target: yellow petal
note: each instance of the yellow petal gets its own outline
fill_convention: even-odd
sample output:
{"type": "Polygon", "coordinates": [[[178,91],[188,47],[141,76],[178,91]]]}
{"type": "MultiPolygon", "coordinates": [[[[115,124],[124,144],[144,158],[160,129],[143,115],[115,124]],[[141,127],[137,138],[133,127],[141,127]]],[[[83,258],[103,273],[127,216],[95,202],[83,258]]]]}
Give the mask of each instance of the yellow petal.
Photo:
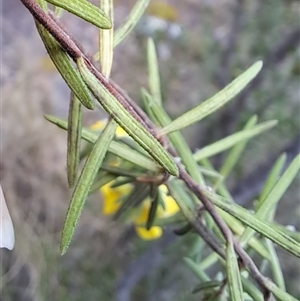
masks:
{"type": "Polygon", "coordinates": [[[119,137],[119,138],[128,136],[128,135],[123,129],[123,127],[122,129],[119,125],[116,130],[116,136],[119,137]]]}
{"type": "Polygon", "coordinates": [[[104,129],[105,126],[107,122],[107,120],[100,120],[90,126],[91,129],[94,130],[100,130],[104,129]]]}
{"type": "MultiPolygon", "coordinates": [[[[104,120],[100,120],[90,126],[91,129],[97,131],[103,130],[106,125],[107,121],[107,119],[102,119],[104,120]]],[[[128,135],[119,125],[116,130],[116,136],[119,137],[119,138],[128,136],[128,135]]]]}
{"type": "Polygon", "coordinates": [[[175,200],[170,196],[167,196],[163,198],[164,202],[165,208],[163,215],[164,216],[170,216],[176,214],[179,210],[179,208],[175,200]]]}
{"type": "Polygon", "coordinates": [[[149,212],[150,208],[150,202],[148,198],[144,200],[139,208],[137,208],[137,209],[134,215],[133,214],[133,219],[135,224],[139,224],[146,223],[146,222],[148,219],[149,212]]]}
{"type": "Polygon", "coordinates": [[[163,217],[167,217],[176,214],[179,210],[179,208],[176,202],[173,198],[172,196],[168,195],[168,191],[166,186],[165,185],[161,185],[159,188],[163,198],[165,210],[162,209],[158,210],[158,216],[163,217]]]}
{"type": "Polygon", "coordinates": [[[108,215],[110,215],[114,213],[119,209],[120,205],[121,204],[117,201],[120,197],[125,195],[128,194],[131,189],[131,185],[123,185],[118,187],[112,188],[111,187],[111,182],[107,184],[100,188],[100,191],[103,197],[103,214],[108,215]]]}
{"type": "Polygon", "coordinates": [[[142,227],[136,226],[135,229],[138,236],[144,240],[149,240],[156,239],[162,236],[163,231],[162,231],[161,227],[156,226],[152,227],[148,230],[144,227],[142,227]]]}

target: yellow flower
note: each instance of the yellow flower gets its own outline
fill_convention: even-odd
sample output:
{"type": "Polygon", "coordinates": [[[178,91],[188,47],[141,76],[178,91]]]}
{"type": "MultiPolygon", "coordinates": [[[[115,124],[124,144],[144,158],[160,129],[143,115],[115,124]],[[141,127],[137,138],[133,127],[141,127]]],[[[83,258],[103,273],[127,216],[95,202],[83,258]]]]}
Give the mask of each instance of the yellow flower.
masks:
{"type": "Polygon", "coordinates": [[[108,215],[110,215],[116,212],[119,208],[121,204],[117,201],[120,197],[129,193],[131,188],[130,185],[123,185],[118,187],[112,188],[110,187],[111,183],[109,183],[101,187],[100,192],[102,193],[103,197],[103,214],[108,215]]]}
{"type": "MultiPolygon", "coordinates": [[[[142,203],[140,207],[135,210],[130,216],[130,222],[133,222],[137,235],[141,238],[145,240],[150,240],[160,238],[163,232],[162,228],[158,226],[154,226],[147,230],[146,227],[139,225],[147,223],[151,202],[148,197],[142,203]]],[[[117,201],[120,197],[124,195],[129,193],[131,189],[131,185],[129,184],[114,188],[110,187],[111,183],[107,183],[109,184],[104,185],[100,190],[103,196],[103,214],[108,215],[115,213],[119,209],[120,205],[117,201]]],[[[164,209],[160,204],[156,213],[157,217],[161,218],[165,218],[175,214],[179,211],[179,207],[175,201],[171,196],[167,195],[167,189],[165,185],[161,185],[159,188],[164,202],[164,209]]]]}
{"type": "MultiPolygon", "coordinates": [[[[135,229],[138,236],[145,240],[150,240],[155,239],[161,237],[163,232],[161,227],[154,226],[147,230],[146,227],[139,225],[147,223],[149,212],[151,206],[151,202],[149,198],[146,198],[142,203],[139,208],[133,210],[132,214],[130,214],[129,221],[135,225],[135,229]]],[[[123,196],[127,195],[131,191],[132,187],[130,184],[119,186],[120,187],[111,188],[111,182],[101,187],[100,191],[103,197],[103,214],[108,215],[114,214],[120,208],[121,204],[118,200],[123,196]]],[[[164,202],[164,206],[159,205],[156,213],[156,217],[165,218],[175,214],[179,211],[179,207],[175,201],[172,197],[168,195],[168,191],[166,185],[161,185],[159,188],[164,202]]],[[[90,128],[97,131],[101,130],[105,127],[107,120],[100,120],[92,125],[90,128]]],[[[128,136],[126,132],[119,126],[116,131],[116,136],[119,138],[128,136]]],[[[118,165],[118,160],[117,163],[112,162],[113,165],[118,165]]]]}
{"type": "MultiPolygon", "coordinates": [[[[97,131],[103,130],[107,122],[107,120],[100,120],[90,126],[91,129],[97,131]]],[[[123,137],[128,136],[128,135],[119,125],[116,130],[116,136],[119,138],[123,137]]]]}

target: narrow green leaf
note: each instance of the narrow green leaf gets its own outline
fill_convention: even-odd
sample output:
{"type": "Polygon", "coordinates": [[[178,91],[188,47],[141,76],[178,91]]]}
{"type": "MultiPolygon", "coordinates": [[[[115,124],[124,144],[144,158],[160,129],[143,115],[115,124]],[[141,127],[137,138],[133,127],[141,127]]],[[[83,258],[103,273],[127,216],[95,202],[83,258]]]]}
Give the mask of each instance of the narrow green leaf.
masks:
{"type": "MultiPolygon", "coordinates": [[[[189,173],[194,180],[198,183],[204,185],[204,180],[201,174],[197,164],[193,157],[191,150],[186,141],[180,132],[175,132],[177,133],[172,133],[168,135],[173,145],[186,168],[189,173]]],[[[168,124],[171,120],[170,118],[162,106],[161,107],[146,90],[142,88],[142,92],[144,96],[145,106],[148,107],[150,115],[153,115],[154,119],[155,119],[157,124],[161,126],[168,124]]]]}
{"type": "MultiPolygon", "coordinates": [[[[239,236],[240,236],[244,233],[245,228],[242,223],[235,218],[231,215],[226,212],[219,210],[219,212],[221,216],[233,232],[239,236]]],[[[255,250],[258,254],[264,258],[269,259],[269,253],[266,248],[261,242],[261,241],[254,237],[252,237],[251,241],[250,239],[248,245],[255,250]]]]}
{"type": "Polygon", "coordinates": [[[243,130],[236,133],[220,140],[216,142],[201,149],[194,154],[194,159],[197,161],[203,160],[201,159],[206,158],[213,156],[230,148],[236,144],[242,141],[250,138],[262,133],[264,131],[268,130],[273,127],[277,124],[277,121],[269,121],[258,125],[248,130],[243,130]]]}
{"type": "Polygon", "coordinates": [[[48,11],[48,5],[46,1],[44,0],[36,0],[37,4],[41,7],[44,12],[48,13],[49,9],[48,11]]]}
{"type": "Polygon", "coordinates": [[[222,282],[214,280],[210,281],[209,281],[201,283],[196,286],[192,289],[192,293],[195,294],[207,289],[213,289],[221,286],[222,282]]]}
{"type": "Polygon", "coordinates": [[[212,253],[205,258],[201,260],[201,263],[200,261],[199,265],[201,268],[201,269],[205,270],[214,265],[220,258],[218,254],[214,252],[215,253],[212,253]]]}
{"type": "Polygon", "coordinates": [[[90,190],[90,193],[92,193],[99,190],[101,187],[107,184],[116,179],[116,176],[111,174],[109,174],[101,170],[100,171],[97,175],[95,180],[90,190]]]}
{"type": "Polygon", "coordinates": [[[106,14],[99,8],[91,3],[85,0],[45,0],[48,2],[54,5],[62,8],[94,25],[100,28],[106,29],[110,29],[112,26],[112,24],[110,20],[106,14]]]}
{"type": "Polygon", "coordinates": [[[192,271],[195,275],[196,276],[202,281],[207,282],[211,280],[209,276],[207,276],[203,269],[200,268],[198,264],[197,264],[192,260],[189,258],[185,257],[183,260],[192,271]]]}
{"type": "MultiPolygon", "coordinates": [[[[99,29],[99,57],[100,69],[103,74],[107,79],[108,77],[109,79],[112,66],[113,58],[113,39],[114,29],[113,24],[112,27],[108,30],[99,29]]],[[[114,13],[113,4],[113,0],[100,0],[100,7],[106,14],[109,18],[110,18],[112,25],[114,16],[113,11],[114,13]]]]}
{"type": "Polygon", "coordinates": [[[157,226],[164,227],[170,225],[176,225],[184,223],[186,220],[186,219],[180,210],[179,212],[174,215],[168,217],[156,218],[154,221],[152,226],[157,226]]]}
{"type": "Polygon", "coordinates": [[[162,102],[161,91],[160,79],[157,56],[155,46],[153,39],[149,38],[148,40],[147,49],[148,70],[148,75],[149,81],[148,79],[149,86],[149,90],[153,97],[155,101],[157,101],[161,106],[162,102]]]}
{"type": "MultiPolygon", "coordinates": [[[[268,219],[268,217],[273,208],[281,198],[296,176],[299,171],[300,167],[300,154],[294,158],[294,159],[281,177],[272,189],[268,195],[258,209],[255,214],[257,219],[268,219]]],[[[241,243],[244,244],[254,235],[254,232],[251,228],[246,229],[241,238],[241,243]]],[[[300,252],[300,248],[298,251],[300,252]]]]}
{"type": "Polygon", "coordinates": [[[276,298],[277,299],[283,301],[297,301],[297,299],[292,296],[285,291],[276,286],[273,282],[267,279],[267,281],[265,281],[265,286],[276,298]]]}
{"type": "MultiPolygon", "coordinates": [[[[123,143],[115,142],[117,141],[112,141],[109,147],[108,151],[116,156],[117,156],[146,170],[158,173],[160,170],[160,166],[156,162],[137,151],[129,147],[123,143]]],[[[98,137],[98,135],[93,130],[86,128],[82,128],[82,139],[94,144],[98,137]]],[[[48,115],[43,115],[47,120],[61,128],[67,130],[67,122],[61,118],[55,117],[48,115]]]]}
{"type": "Polygon", "coordinates": [[[125,39],[125,38],[132,30],[136,25],[144,13],[148,6],[150,2],[150,0],[137,0],[135,4],[131,11],[128,15],[125,21],[116,31],[114,37],[114,47],[116,47],[119,43],[125,39]]]}
{"type": "Polygon", "coordinates": [[[63,50],[58,43],[53,37],[40,23],[36,22],[36,26],[41,38],[50,57],[59,72],[68,86],[71,90],[85,107],[89,109],[94,109],[94,103],[89,91],[87,87],[77,70],[73,66],[67,54],[63,50]]]}
{"type": "MultiPolygon", "coordinates": [[[[227,156],[225,161],[221,167],[220,170],[220,174],[226,179],[230,173],[236,165],[240,158],[242,153],[246,146],[249,139],[246,139],[236,144],[231,150],[227,156]]],[[[257,122],[257,117],[258,116],[254,115],[248,121],[244,127],[243,130],[248,130],[253,129],[253,128],[257,122]]]]}
{"type": "Polygon", "coordinates": [[[173,159],[156,138],[142,125],[126,110],[115,96],[117,93],[121,98],[121,95],[103,78],[100,82],[90,70],[83,58],[79,58],[77,61],[78,68],[84,80],[103,108],[142,148],[152,156],[154,160],[158,162],[164,169],[172,175],[178,175],[178,169],[173,159]]]}
{"type": "MultiPolygon", "coordinates": [[[[220,181],[216,181],[216,182],[212,187],[213,190],[217,192],[218,192],[218,194],[222,196],[227,200],[233,202],[234,202],[233,198],[228,190],[224,184],[222,180],[218,180],[220,181]]],[[[213,166],[209,159],[205,158],[206,159],[202,159],[200,163],[202,165],[206,168],[212,171],[216,171],[213,166]]]]}
{"type": "Polygon", "coordinates": [[[115,188],[128,184],[132,184],[132,186],[134,181],[135,183],[135,178],[127,177],[119,176],[121,177],[117,177],[110,186],[111,188],[115,188]]]}
{"type": "Polygon", "coordinates": [[[55,7],[54,12],[54,16],[58,19],[60,19],[61,18],[64,11],[63,9],[59,7],[55,7]]]}
{"type": "Polygon", "coordinates": [[[129,194],[123,198],[122,204],[118,210],[114,215],[114,220],[118,219],[128,208],[137,206],[141,203],[148,197],[149,193],[149,185],[140,183],[139,183],[133,186],[133,188],[129,194]]]}
{"type": "Polygon", "coordinates": [[[65,220],[61,238],[61,244],[60,249],[62,255],[66,253],[72,238],[78,221],[87,197],[96,175],[102,163],[109,146],[114,136],[115,131],[117,126],[114,122],[108,124],[95,143],[94,147],[86,161],[80,176],[73,192],[67,213],[65,220]]]}
{"type": "Polygon", "coordinates": [[[244,208],[234,203],[230,203],[225,200],[221,197],[213,193],[203,189],[203,193],[218,207],[227,212],[235,217],[243,223],[253,229],[257,232],[268,238],[295,256],[300,257],[300,243],[299,243],[277,228],[274,227],[273,224],[259,219],[256,215],[249,212],[244,208]]]}
{"type": "Polygon", "coordinates": [[[222,181],[223,177],[220,173],[215,170],[208,169],[204,167],[200,166],[199,165],[199,170],[200,170],[202,174],[208,177],[222,181]]]}
{"type": "Polygon", "coordinates": [[[228,284],[230,300],[235,301],[239,301],[244,300],[243,295],[243,291],[240,272],[239,268],[236,254],[234,248],[233,243],[230,239],[227,243],[226,254],[226,267],[228,280],[228,284]]]}
{"type": "Polygon", "coordinates": [[[169,181],[167,184],[168,189],[170,193],[175,200],[180,209],[187,219],[188,222],[194,221],[196,215],[191,197],[186,193],[183,190],[180,184],[176,181],[169,181]]]}
{"type": "Polygon", "coordinates": [[[157,210],[162,198],[161,197],[159,190],[160,189],[156,189],[156,195],[152,197],[151,201],[151,205],[149,211],[146,225],[146,229],[149,230],[153,225],[156,215],[157,210]]]}
{"type": "MultiPolygon", "coordinates": [[[[138,22],[142,16],[149,4],[150,0],[138,0],[129,14],[128,14],[126,19],[124,23],[115,31],[113,39],[113,47],[115,47],[127,37],[138,22]]],[[[94,58],[97,62],[100,58],[100,53],[99,51],[95,54],[94,58]]]]}
{"type": "Polygon", "coordinates": [[[257,207],[259,207],[265,199],[270,192],[273,187],[278,180],[280,176],[280,174],[285,164],[287,156],[285,155],[287,154],[282,154],[276,161],[273,166],[271,171],[270,172],[262,190],[261,191],[257,204],[257,207]]]}
{"type": "Polygon", "coordinates": [[[286,290],[284,278],[279,260],[275,248],[273,244],[274,243],[269,240],[266,240],[267,249],[268,249],[270,255],[270,259],[269,261],[270,263],[273,276],[273,278],[275,282],[278,286],[281,289],[285,291],[286,290]]]}
{"type": "Polygon", "coordinates": [[[262,294],[258,289],[248,278],[249,277],[245,278],[242,274],[242,278],[241,278],[244,291],[250,296],[253,298],[253,301],[264,301],[263,295],[262,294]]]}
{"type": "Polygon", "coordinates": [[[193,226],[189,223],[184,224],[186,225],[181,226],[181,227],[174,230],[174,233],[179,236],[185,235],[186,234],[192,230],[193,230],[193,226]]]}
{"type": "Polygon", "coordinates": [[[154,113],[152,107],[152,102],[154,102],[154,100],[153,98],[150,94],[146,89],[142,87],[141,89],[141,93],[142,99],[145,109],[145,111],[147,115],[156,126],[161,126],[157,116],[154,113]]]}
{"type": "Polygon", "coordinates": [[[176,119],[166,126],[161,130],[161,134],[165,134],[180,130],[192,124],[201,120],[214,112],[224,105],[233,98],[245,88],[257,75],[261,69],[263,64],[262,61],[259,61],[254,64],[247,70],[228,85],[212,97],[205,101],[195,108],[187,112],[176,119]]]}
{"type": "Polygon", "coordinates": [[[278,224],[273,223],[274,228],[276,228],[281,232],[282,232],[291,237],[297,241],[300,242],[300,232],[296,231],[294,226],[292,225],[285,226],[278,224]],[[289,227],[293,226],[292,227],[292,228],[289,227]]]}
{"type": "Polygon", "coordinates": [[[133,166],[124,166],[124,164],[112,165],[105,163],[103,163],[101,169],[111,174],[113,174],[117,176],[122,176],[127,177],[136,178],[144,174],[140,171],[135,170],[131,167],[133,166]]]}
{"type": "Polygon", "coordinates": [[[82,124],[82,115],[81,104],[77,97],[71,92],[71,96],[69,108],[67,139],[67,171],[68,181],[69,187],[73,187],[74,184],[77,178],[79,160],[80,152],[81,132],[82,124]]]}

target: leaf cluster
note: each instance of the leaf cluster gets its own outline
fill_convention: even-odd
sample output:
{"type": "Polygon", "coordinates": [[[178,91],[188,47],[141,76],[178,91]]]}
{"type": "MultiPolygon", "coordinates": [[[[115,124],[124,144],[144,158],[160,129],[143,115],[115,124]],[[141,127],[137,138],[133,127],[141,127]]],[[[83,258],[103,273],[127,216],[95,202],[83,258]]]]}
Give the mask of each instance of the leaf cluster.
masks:
{"type": "MultiPolygon", "coordinates": [[[[113,27],[113,2],[108,0],[100,0],[100,8],[85,0],[69,1],[21,0],[35,18],[37,29],[52,61],[71,90],[69,116],[67,121],[51,116],[45,116],[47,120],[66,130],[68,134],[67,172],[69,185],[73,190],[62,233],[61,250],[62,255],[67,251],[82,211],[89,194],[113,180],[114,187],[134,182],[136,189],[130,198],[124,199],[118,216],[124,214],[144,199],[140,195],[151,195],[159,185],[166,184],[170,195],[175,199],[181,211],[177,215],[163,219],[155,218],[159,199],[154,196],[146,227],[174,224],[181,227],[176,232],[181,235],[195,231],[213,251],[207,258],[185,258],[186,263],[199,279],[200,283],[193,289],[193,293],[201,292],[205,300],[215,300],[227,297],[231,300],[268,300],[272,294],[279,300],[297,300],[286,292],[284,280],[275,249],[275,244],[300,258],[300,234],[289,230],[273,221],[276,205],[300,170],[300,156],[296,157],[281,176],[286,159],[284,154],[277,160],[260,194],[255,202],[255,211],[251,212],[236,204],[224,183],[237,163],[250,139],[274,127],[277,122],[273,120],[257,124],[257,116],[252,116],[242,130],[196,151],[192,152],[180,130],[197,122],[212,114],[231,100],[239,93],[257,76],[263,65],[261,61],[255,63],[219,92],[173,121],[164,109],[156,50],[153,40],[149,39],[147,50],[148,72],[148,89],[140,88],[145,112],[119,87],[109,78],[113,57],[113,49],[130,33],[149,4],[147,0],[138,0],[122,26],[115,31],[113,27]],[[58,20],[63,10],[67,10],[99,28],[99,49],[94,58],[100,62],[98,67],[84,52],[76,41],[70,37],[58,20]],[[96,105],[102,107],[110,117],[104,129],[98,133],[82,126],[83,109],[95,110],[96,105]],[[257,254],[270,265],[273,274],[274,282],[261,273],[249,254],[257,254]],[[206,269],[215,264],[219,261],[224,268],[219,279],[213,279],[206,273],[206,269]],[[219,170],[215,170],[209,159],[215,155],[228,150],[225,161],[219,170]],[[118,126],[122,127],[131,138],[119,138],[114,134],[118,126]],[[84,156],[81,150],[82,139],[90,143],[84,150],[84,156]],[[121,164],[117,165],[111,164],[111,157],[121,159],[121,164]],[[47,2],[55,6],[54,14],[49,10],[47,2]],[[80,159],[84,162],[81,171],[79,167],[80,159]]],[[[201,252],[200,246],[192,252],[201,252]]]]}

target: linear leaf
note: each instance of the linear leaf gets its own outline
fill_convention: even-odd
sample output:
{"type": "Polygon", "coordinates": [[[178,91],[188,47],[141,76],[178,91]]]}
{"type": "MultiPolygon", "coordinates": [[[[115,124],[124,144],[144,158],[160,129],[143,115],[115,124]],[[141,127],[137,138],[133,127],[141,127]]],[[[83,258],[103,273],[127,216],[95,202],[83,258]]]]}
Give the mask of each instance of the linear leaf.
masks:
{"type": "Polygon", "coordinates": [[[250,296],[253,298],[253,301],[264,301],[263,295],[262,294],[254,284],[249,281],[248,276],[246,279],[242,274],[242,278],[241,278],[244,291],[250,296]]]}
{"type": "Polygon", "coordinates": [[[258,201],[257,206],[259,207],[260,205],[265,199],[270,192],[273,187],[278,180],[280,176],[280,174],[285,164],[287,156],[285,155],[287,154],[282,154],[276,161],[273,166],[272,169],[269,174],[262,190],[261,191],[258,201]]]}
{"type": "Polygon", "coordinates": [[[118,126],[113,122],[108,124],[95,143],[93,148],[86,161],[81,174],[75,187],[72,195],[68,210],[66,216],[62,233],[61,238],[61,244],[60,248],[62,256],[66,252],[68,248],[72,238],[78,221],[87,197],[96,175],[102,163],[109,146],[114,136],[115,131],[118,126]]]}
{"type": "Polygon", "coordinates": [[[250,138],[260,134],[264,131],[268,130],[273,127],[277,124],[277,121],[269,121],[258,125],[252,128],[253,129],[243,130],[238,132],[225,138],[218,141],[201,149],[194,154],[194,158],[197,162],[203,159],[203,158],[207,158],[213,156],[230,148],[236,144],[242,141],[250,138]]]}
{"type": "MultiPolygon", "coordinates": [[[[154,161],[148,157],[122,143],[116,142],[117,141],[112,141],[109,147],[108,151],[116,156],[117,156],[147,170],[152,171],[158,173],[160,170],[160,166],[154,161]]],[[[82,128],[82,138],[88,142],[93,143],[97,140],[98,136],[93,130],[86,128],[82,128]]],[[[60,118],[47,115],[43,115],[47,120],[61,128],[67,130],[67,121],[60,118]]]]}
{"type": "MultiPolygon", "coordinates": [[[[296,176],[299,171],[300,167],[300,154],[294,158],[294,159],[281,177],[278,181],[265,199],[261,204],[255,214],[256,218],[261,219],[268,219],[269,214],[280,199],[296,176]]],[[[251,228],[246,229],[241,238],[241,243],[243,244],[249,240],[254,234],[254,232],[251,228]]]]}
{"type": "Polygon", "coordinates": [[[156,215],[159,204],[163,202],[162,198],[160,194],[159,189],[156,189],[156,195],[152,196],[151,199],[151,203],[150,208],[148,214],[147,222],[146,225],[146,229],[149,230],[153,225],[156,215]]]}
{"type": "Polygon", "coordinates": [[[125,39],[125,38],[132,30],[136,25],[144,13],[148,6],[150,2],[150,0],[138,0],[135,4],[131,11],[128,15],[124,23],[115,31],[114,40],[114,47],[116,47],[119,43],[125,39]]]}
{"type": "Polygon", "coordinates": [[[237,260],[237,257],[234,248],[232,240],[227,241],[226,256],[226,266],[228,281],[228,286],[229,290],[230,300],[235,301],[239,301],[243,300],[243,291],[240,272],[237,260]]]}
{"type": "Polygon", "coordinates": [[[297,299],[292,296],[285,291],[276,286],[272,281],[266,281],[265,283],[265,287],[275,296],[277,300],[286,301],[297,301],[297,299]]]}
{"type": "MultiPolygon", "coordinates": [[[[245,139],[245,140],[239,142],[231,149],[226,158],[220,169],[220,174],[226,179],[232,170],[239,160],[242,153],[246,146],[249,139],[245,139]]],[[[244,127],[243,130],[248,130],[253,129],[257,122],[257,117],[258,116],[254,115],[248,121],[244,127]]]]}
{"type": "Polygon", "coordinates": [[[217,195],[206,190],[203,190],[203,193],[218,207],[227,212],[235,217],[243,223],[272,241],[280,246],[295,256],[300,257],[300,243],[299,243],[277,228],[274,227],[272,223],[266,222],[260,219],[254,214],[249,212],[244,208],[234,203],[230,203],[225,200],[221,197],[217,195]]]}
{"type": "Polygon", "coordinates": [[[68,181],[69,187],[73,187],[77,177],[79,161],[80,153],[81,132],[82,124],[82,115],[81,104],[77,97],[71,92],[71,96],[69,108],[68,124],[67,139],[67,171],[68,181]]]}
{"type": "Polygon", "coordinates": [[[113,89],[115,88],[99,73],[97,73],[97,78],[94,73],[97,71],[92,73],[89,68],[92,68],[84,58],[78,58],[77,62],[78,68],[84,80],[91,91],[104,109],[127,133],[129,135],[157,162],[169,173],[172,175],[178,175],[178,169],[176,164],[171,156],[161,144],[146,127],[134,118],[128,110],[119,102],[120,98],[125,101],[126,101],[118,91],[113,89]],[[116,97],[117,93],[119,98],[116,97]]]}
{"type": "MultiPolygon", "coordinates": [[[[245,228],[242,223],[235,218],[231,215],[226,212],[219,210],[219,212],[221,216],[233,232],[239,236],[240,236],[244,233],[245,228]]],[[[251,248],[255,250],[258,254],[264,258],[268,259],[269,258],[269,254],[265,246],[256,237],[252,237],[248,244],[251,248]]]]}
{"type": "Polygon", "coordinates": [[[153,39],[149,38],[148,40],[147,49],[148,72],[148,78],[149,78],[148,82],[149,86],[149,90],[153,97],[155,101],[157,101],[161,106],[162,102],[161,91],[160,77],[159,72],[157,55],[154,42],[153,39]]]}
{"type": "Polygon", "coordinates": [[[54,5],[62,8],[79,17],[96,26],[100,28],[106,29],[110,29],[112,26],[112,24],[110,20],[106,14],[101,9],[89,2],[85,0],[45,0],[48,2],[54,5]]]}
{"type": "Polygon", "coordinates": [[[206,274],[204,270],[205,269],[200,268],[198,264],[197,264],[191,259],[185,256],[184,261],[187,265],[193,272],[201,281],[206,281],[204,282],[210,281],[210,279],[206,274]]]}
{"type": "Polygon", "coordinates": [[[114,15],[113,14],[113,0],[100,0],[100,7],[107,15],[110,19],[112,24],[112,27],[108,30],[106,29],[104,30],[100,28],[99,31],[99,57],[100,69],[104,76],[108,78],[110,77],[111,67],[112,69],[113,55],[113,33],[114,35],[113,19],[114,15]]]}
{"type": "Polygon", "coordinates": [[[222,282],[214,280],[210,281],[209,281],[201,283],[196,286],[192,289],[192,292],[193,294],[198,293],[204,290],[209,289],[213,289],[221,286],[222,282]]]}
{"type": "Polygon", "coordinates": [[[233,98],[245,88],[257,75],[261,69],[263,64],[262,61],[258,61],[232,82],[216,94],[193,109],[187,112],[176,119],[166,126],[161,130],[161,134],[165,134],[180,130],[192,124],[201,120],[214,112],[224,105],[233,98]]]}
{"type": "Polygon", "coordinates": [[[57,41],[53,37],[45,28],[45,27],[36,21],[36,26],[40,36],[51,59],[64,80],[71,90],[85,107],[89,109],[94,109],[94,102],[88,89],[86,85],[82,79],[79,73],[73,66],[69,57],[63,50],[57,41]]]}
{"type": "MultiPolygon", "coordinates": [[[[202,175],[199,170],[197,162],[194,159],[191,150],[186,141],[180,132],[175,132],[177,133],[172,133],[168,135],[174,147],[190,175],[197,182],[204,185],[204,180],[202,175]]],[[[152,115],[158,125],[163,126],[169,123],[171,119],[166,112],[162,106],[156,101],[153,98],[145,89],[141,89],[144,96],[144,101],[145,105],[149,110],[148,114],[152,115]]]]}
{"type": "Polygon", "coordinates": [[[91,185],[90,193],[97,191],[103,186],[114,180],[115,180],[116,176],[111,174],[109,174],[101,170],[98,173],[92,186],[91,185]]]}
{"type": "Polygon", "coordinates": [[[268,249],[270,256],[270,260],[269,260],[271,267],[272,272],[275,283],[277,284],[279,288],[285,291],[286,290],[284,278],[279,260],[273,242],[269,241],[271,240],[266,240],[267,249],[268,249]]]}

